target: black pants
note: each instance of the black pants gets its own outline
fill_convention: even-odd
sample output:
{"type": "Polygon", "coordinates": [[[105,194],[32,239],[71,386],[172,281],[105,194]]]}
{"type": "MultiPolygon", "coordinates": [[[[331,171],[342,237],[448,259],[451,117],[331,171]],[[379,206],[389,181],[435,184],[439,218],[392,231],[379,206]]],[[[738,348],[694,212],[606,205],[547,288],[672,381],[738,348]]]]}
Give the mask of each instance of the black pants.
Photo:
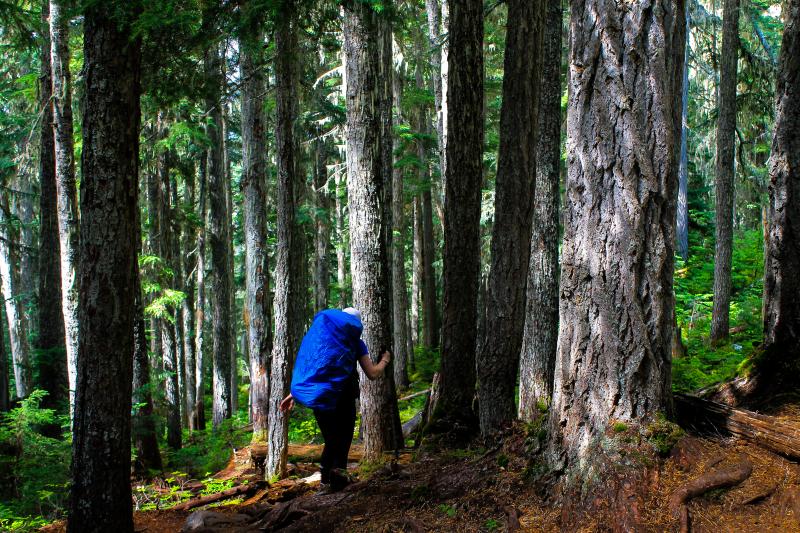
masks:
{"type": "Polygon", "coordinates": [[[330,411],[314,410],[315,417],[324,439],[324,447],[321,459],[321,482],[330,483],[330,470],[341,468],[346,470],[347,464],[347,459],[353,436],[356,416],[355,403],[355,398],[346,395],[339,400],[335,409],[330,411]]]}

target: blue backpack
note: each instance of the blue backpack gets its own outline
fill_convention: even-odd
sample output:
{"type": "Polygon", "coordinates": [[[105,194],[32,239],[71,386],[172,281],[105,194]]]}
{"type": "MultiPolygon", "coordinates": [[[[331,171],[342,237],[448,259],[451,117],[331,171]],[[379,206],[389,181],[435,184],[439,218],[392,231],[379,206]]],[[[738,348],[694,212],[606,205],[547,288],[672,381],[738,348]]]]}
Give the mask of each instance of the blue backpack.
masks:
{"type": "Polygon", "coordinates": [[[311,326],[302,341],[294,366],[291,385],[291,393],[296,401],[310,409],[333,410],[341,394],[355,371],[357,356],[356,352],[363,329],[360,319],[337,309],[328,309],[320,312],[315,316],[311,326]]]}

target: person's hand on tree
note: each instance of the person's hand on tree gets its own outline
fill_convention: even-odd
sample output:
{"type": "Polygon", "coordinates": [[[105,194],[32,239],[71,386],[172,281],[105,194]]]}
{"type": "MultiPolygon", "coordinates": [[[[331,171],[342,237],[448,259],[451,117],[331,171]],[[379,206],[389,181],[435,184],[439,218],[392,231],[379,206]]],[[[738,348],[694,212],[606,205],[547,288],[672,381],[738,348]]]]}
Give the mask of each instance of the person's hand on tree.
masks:
{"type": "Polygon", "coordinates": [[[291,393],[280,402],[279,407],[282,413],[286,413],[292,409],[295,403],[291,393]]]}
{"type": "Polygon", "coordinates": [[[391,352],[388,350],[384,350],[384,351],[381,355],[381,360],[386,360],[386,364],[387,366],[391,363],[392,357],[391,352]]]}

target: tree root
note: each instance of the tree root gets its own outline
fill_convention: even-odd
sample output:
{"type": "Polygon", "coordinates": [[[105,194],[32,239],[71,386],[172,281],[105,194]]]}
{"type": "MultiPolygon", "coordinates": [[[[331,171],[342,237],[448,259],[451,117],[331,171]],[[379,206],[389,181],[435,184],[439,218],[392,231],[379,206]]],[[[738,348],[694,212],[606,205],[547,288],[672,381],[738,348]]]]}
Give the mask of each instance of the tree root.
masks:
{"type": "Polygon", "coordinates": [[[751,475],[753,467],[749,461],[744,460],[734,465],[708,472],[689,482],[674,492],[671,497],[669,506],[674,516],[681,521],[681,533],[689,531],[689,520],[688,503],[691,499],[701,495],[711,490],[735,486],[741,483],[751,475]]]}
{"type": "Polygon", "coordinates": [[[256,491],[263,485],[260,483],[250,483],[237,486],[218,493],[213,494],[190,500],[173,508],[176,510],[183,511],[188,510],[235,496],[251,493],[256,491]]]}

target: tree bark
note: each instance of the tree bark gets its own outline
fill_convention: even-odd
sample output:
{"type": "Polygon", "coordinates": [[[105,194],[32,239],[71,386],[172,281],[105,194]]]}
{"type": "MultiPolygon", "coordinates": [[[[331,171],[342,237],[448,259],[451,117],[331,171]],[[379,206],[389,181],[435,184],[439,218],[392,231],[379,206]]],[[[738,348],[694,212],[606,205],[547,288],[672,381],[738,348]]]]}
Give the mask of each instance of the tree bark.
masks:
{"type": "Polygon", "coordinates": [[[689,80],[689,53],[690,19],[689,10],[686,9],[686,41],[685,46],[686,50],[683,69],[682,108],[681,140],[679,160],[679,179],[677,213],[677,242],[678,254],[685,262],[688,258],[688,227],[689,223],[688,212],[688,106],[689,80]]]}
{"type": "Polygon", "coordinates": [[[434,413],[435,418],[443,417],[463,421],[471,428],[475,422],[472,405],[475,388],[475,365],[477,310],[477,291],[480,261],[480,207],[482,176],[482,161],[484,134],[483,4],[480,0],[448,1],[450,16],[450,39],[448,95],[447,99],[451,108],[447,115],[448,137],[446,147],[446,195],[444,223],[443,313],[440,399],[434,413]]]}
{"type": "Polygon", "coordinates": [[[195,429],[204,431],[206,423],[204,402],[205,386],[205,370],[206,366],[204,329],[205,325],[205,281],[206,247],[207,205],[208,168],[207,164],[208,151],[201,156],[199,167],[199,196],[198,209],[200,224],[197,230],[196,243],[197,253],[196,280],[195,335],[194,339],[196,356],[195,365],[195,406],[192,413],[192,418],[195,429]]]}
{"type": "MultiPolygon", "coordinates": [[[[184,258],[182,252],[182,244],[183,240],[181,215],[179,215],[181,207],[178,195],[177,178],[173,175],[170,179],[170,193],[171,201],[169,205],[170,237],[172,264],[172,269],[174,273],[173,283],[176,289],[186,295],[186,286],[184,278],[184,258]]],[[[187,390],[186,356],[184,340],[185,336],[182,308],[185,302],[183,301],[171,311],[176,349],[176,368],[178,388],[178,405],[177,409],[180,415],[180,428],[189,428],[187,404],[187,390]]],[[[174,151],[170,155],[175,158],[174,151]]],[[[185,176],[183,181],[188,181],[185,176]]]]}
{"type": "Polygon", "coordinates": [[[423,241],[421,203],[421,194],[414,198],[412,209],[413,209],[413,223],[412,284],[410,327],[413,345],[418,345],[421,343],[420,334],[420,311],[421,289],[423,274],[423,262],[422,257],[423,241]]]}
{"type": "MultiPolygon", "coordinates": [[[[393,335],[393,360],[396,383],[400,388],[406,388],[411,384],[408,375],[407,364],[410,358],[408,351],[408,335],[407,312],[408,302],[405,265],[405,255],[406,227],[404,213],[405,200],[404,195],[404,168],[399,168],[395,163],[392,170],[392,225],[392,231],[394,235],[392,249],[393,335]]],[[[396,74],[393,84],[394,106],[398,114],[398,121],[402,122],[401,110],[402,88],[402,81],[400,76],[396,74]]]]}
{"type": "Polygon", "coordinates": [[[425,0],[428,29],[428,35],[430,50],[430,59],[434,92],[434,101],[436,116],[437,143],[440,169],[440,176],[445,176],[446,170],[445,148],[446,144],[446,108],[445,104],[446,94],[446,66],[446,49],[447,45],[442,36],[442,15],[440,0],[425,0]],[[443,65],[443,55],[445,55],[445,62],[443,65]]]}
{"type": "Polygon", "coordinates": [[[229,244],[226,173],[224,163],[223,126],[221,91],[222,85],[220,51],[216,43],[207,50],[205,61],[205,73],[208,86],[205,106],[210,110],[210,119],[206,133],[210,144],[207,177],[207,191],[209,203],[208,234],[208,241],[211,251],[211,286],[214,296],[211,303],[213,315],[212,319],[213,367],[213,408],[212,419],[213,427],[217,428],[224,420],[231,417],[231,331],[229,257],[229,244]]]}
{"type": "Polygon", "coordinates": [[[785,23],[776,88],[776,119],[769,165],[770,174],[767,251],[765,259],[764,323],[765,343],[768,356],[757,370],[766,375],[783,376],[785,385],[796,384],[800,362],[800,256],[800,155],[800,0],[791,0],[785,4],[785,23]]]}
{"type": "Polygon", "coordinates": [[[131,469],[131,409],[135,295],[136,241],[140,105],[140,42],[133,38],[129,22],[133,17],[132,8],[123,13],[108,4],[95,3],[86,8],[84,20],[84,43],[86,102],[83,123],[83,149],[81,191],[80,281],[78,374],[73,435],[72,485],[67,532],[72,533],[108,532],[133,533],[130,473],[131,469]]]}
{"type": "MultiPolygon", "coordinates": [[[[195,247],[196,232],[192,224],[184,216],[181,220],[181,251],[186,297],[182,303],[179,320],[183,323],[183,341],[185,356],[184,366],[185,382],[185,403],[183,407],[188,421],[189,430],[196,430],[196,375],[195,314],[195,276],[194,272],[197,266],[197,251],[194,252],[194,261],[190,250],[195,247]]],[[[191,172],[185,181],[183,204],[186,211],[194,211],[195,197],[195,168],[192,162],[189,167],[191,172]]]]}
{"type": "Polygon", "coordinates": [[[7,412],[10,408],[9,379],[8,358],[5,349],[5,342],[2,324],[2,310],[0,307],[0,412],[7,412]]]}
{"type": "Polygon", "coordinates": [[[54,408],[61,407],[62,402],[69,399],[69,388],[67,373],[63,316],[61,306],[61,288],[58,231],[55,162],[55,150],[53,129],[52,81],[48,24],[50,6],[46,0],[42,4],[42,24],[43,28],[42,59],[40,82],[40,104],[42,111],[39,158],[39,180],[40,184],[39,207],[39,221],[40,235],[39,239],[38,336],[37,344],[39,380],[40,386],[49,393],[43,402],[43,407],[54,408]]]}
{"type": "Polygon", "coordinates": [[[715,179],[715,244],[714,291],[711,332],[711,342],[719,342],[729,337],[729,317],[731,293],[731,280],[735,159],[736,101],[736,83],[737,75],[739,0],[724,0],[722,49],[720,61],[720,76],[717,133],[717,153],[715,179]]]}
{"type": "Polygon", "coordinates": [[[288,417],[280,412],[279,403],[289,392],[294,357],[299,346],[302,333],[303,300],[300,291],[304,265],[296,250],[301,244],[300,227],[296,219],[298,204],[297,199],[301,185],[297,174],[294,129],[297,107],[297,23],[296,12],[290,2],[285,2],[282,8],[284,15],[277,28],[275,36],[276,46],[275,70],[276,76],[276,139],[278,166],[277,207],[277,241],[274,314],[275,320],[275,340],[272,353],[271,379],[269,397],[269,446],[265,469],[266,479],[285,476],[288,448],[288,417]]]}
{"type": "MultiPolygon", "coordinates": [[[[167,443],[173,449],[179,449],[181,445],[181,402],[178,373],[179,369],[178,350],[175,326],[167,317],[174,317],[174,308],[167,305],[164,311],[165,316],[158,319],[159,328],[162,339],[162,357],[164,373],[164,387],[166,406],[167,443]]],[[[163,261],[164,267],[174,272],[173,239],[171,207],[170,203],[171,195],[170,177],[171,157],[169,153],[165,151],[159,155],[158,160],[160,188],[158,209],[160,222],[159,247],[159,255],[163,261]]],[[[175,279],[166,275],[160,275],[160,284],[164,290],[175,284],[175,279]]],[[[165,126],[164,135],[168,134],[165,126]]]]}
{"type": "Polygon", "coordinates": [[[265,87],[263,46],[264,38],[263,30],[257,22],[253,22],[240,44],[240,65],[242,76],[242,189],[244,200],[244,226],[246,261],[245,325],[247,332],[250,373],[250,396],[251,420],[253,424],[253,442],[266,442],[268,435],[268,408],[272,322],[270,312],[269,270],[267,246],[267,154],[264,107],[265,87]]]}
{"type": "Polygon", "coordinates": [[[62,0],[51,0],[50,5],[51,64],[52,68],[55,158],[59,241],[60,245],[61,304],[64,324],[71,412],[74,401],[74,392],[76,387],[77,365],[76,357],[78,345],[78,301],[79,297],[78,272],[79,221],[77,188],[75,176],[71,86],[68,43],[69,39],[68,21],[62,0]]]}
{"type": "Polygon", "coordinates": [[[550,430],[551,460],[577,472],[596,466],[592,452],[611,419],[631,424],[644,424],[659,412],[671,414],[671,340],[674,303],[672,294],[677,163],[685,22],[683,1],[673,0],[662,4],[663,9],[654,9],[645,1],[623,4],[573,0],[572,5],[568,118],[568,170],[561,280],[560,327],[550,430]]]}
{"type": "MultiPolygon", "coordinates": [[[[382,226],[385,220],[384,209],[389,208],[384,204],[385,168],[383,162],[384,130],[381,123],[379,74],[381,68],[380,21],[379,16],[370,5],[351,0],[344,2],[344,51],[345,55],[347,107],[346,140],[348,178],[348,202],[350,211],[351,265],[354,305],[362,312],[365,341],[372,351],[371,357],[377,362],[381,352],[391,346],[391,310],[388,296],[390,288],[386,242],[382,226]]],[[[384,449],[395,448],[403,443],[391,366],[386,368],[385,374],[372,382],[362,376],[360,397],[365,451],[365,457],[375,460],[384,449]]]]}
{"type": "Polygon", "coordinates": [[[19,261],[19,238],[13,228],[12,216],[8,191],[3,191],[0,198],[0,278],[5,306],[14,370],[16,394],[17,398],[25,398],[32,391],[33,383],[33,373],[28,334],[28,324],[24,310],[24,303],[21,297],[17,265],[19,261]]]}
{"type": "Polygon", "coordinates": [[[535,162],[536,181],[535,185],[529,268],[527,283],[527,301],[520,360],[519,403],[518,415],[522,420],[533,421],[538,418],[540,404],[549,405],[551,400],[558,333],[558,252],[559,230],[561,129],[561,63],[563,12],[561,0],[546,0],[542,48],[541,84],[539,97],[538,128],[535,162]]]}
{"type": "Polygon", "coordinates": [[[314,275],[314,290],[315,312],[328,308],[329,294],[330,266],[331,199],[328,187],[327,158],[327,148],[323,141],[317,141],[315,149],[314,197],[316,203],[315,226],[315,252],[314,275]]]}
{"type": "Polygon", "coordinates": [[[531,229],[536,179],[536,150],[538,138],[538,111],[541,74],[544,3],[525,0],[509,0],[500,132],[494,218],[491,246],[491,262],[486,291],[486,324],[485,335],[477,355],[477,367],[480,425],[482,434],[489,436],[516,418],[515,389],[526,311],[525,291],[531,254],[531,229]]]}

